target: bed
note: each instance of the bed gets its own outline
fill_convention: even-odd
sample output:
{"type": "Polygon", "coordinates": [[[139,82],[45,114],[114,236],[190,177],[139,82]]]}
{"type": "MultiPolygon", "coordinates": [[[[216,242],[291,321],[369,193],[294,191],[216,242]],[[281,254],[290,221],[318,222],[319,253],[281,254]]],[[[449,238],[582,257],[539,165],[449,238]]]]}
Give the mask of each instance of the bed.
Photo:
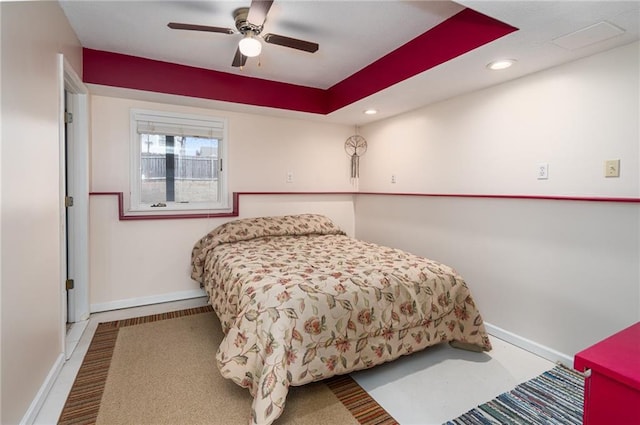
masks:
{"type": "Polygon", "coordinates": [[[315,214],[239,219],[219,226],[197,241],[191,253],[192,276],[205,290],[222,326],[225,336],[216,354],[217,364],[223,376],[248,389],[253,397],[252,423],[269,424],[279,417],[284,407],[289,387],[374,366],[443,342],[478,351],[489,351],[491,345],[480,314],[465,281],[451,268],[443,264],[399,250],[361,241],[348,236],[327,217],[315,214]]]}

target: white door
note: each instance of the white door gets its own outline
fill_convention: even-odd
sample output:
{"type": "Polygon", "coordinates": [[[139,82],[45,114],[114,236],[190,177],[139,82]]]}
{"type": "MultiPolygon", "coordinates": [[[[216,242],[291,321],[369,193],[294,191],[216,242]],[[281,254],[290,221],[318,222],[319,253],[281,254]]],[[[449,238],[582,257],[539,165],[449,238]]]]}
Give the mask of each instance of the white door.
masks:
{"type": "Polygon", "coordinates": [[[64,206],[69,203],[63,201],[61,216],[61,268],[62,280],[60,301],[63,314],[61,318],[62,333],[62,342],[67,358],[70,356],[88,320],[90,311],[89,298],[89,247],[88,238],[89,192],[89,127],[88,90],[71,66],[66,63],[63,55],[59,55],[60,85],[60,166],[61,182],[60,193],[65,200],[67,196],[73,197],[73,206],[64,206]],[[74,288],[67,292],[65,282],[73,278],[74,288]]]}
{"type": "Polygon", "coordinates": [[[76,283],[75,274],[76,268],[75,245],[75,238],[76,224],[74,220],[74,215],[75,209],[73,205],[75,193],[74,186],[74,143],[73,138],[74,134],[73,121],[73,94],[68,91],[65,86],[64,96],[65,104],[64,122],[65,120],[65,207],[66,215],[65,219],[66,225],[66,285],[67,315],[66,320],[67,324],[71,324],[77,321],[76,315],[75,294],[75,287],[76,283]]]}

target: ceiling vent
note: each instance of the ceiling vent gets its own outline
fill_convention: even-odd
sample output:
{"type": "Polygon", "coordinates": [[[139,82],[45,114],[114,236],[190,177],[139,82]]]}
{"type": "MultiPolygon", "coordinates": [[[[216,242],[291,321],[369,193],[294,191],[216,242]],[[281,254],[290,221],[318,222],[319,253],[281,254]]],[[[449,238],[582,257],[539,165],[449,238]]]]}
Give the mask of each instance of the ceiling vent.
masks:
{"type": "Polygon", "coordinates": [[[621,35],[626,31],[614,25],[604,21],[603,21],[579,30],[552,40],[554,44],[569,50],[574,50],[589,46],[609,39],[621,35]]]}

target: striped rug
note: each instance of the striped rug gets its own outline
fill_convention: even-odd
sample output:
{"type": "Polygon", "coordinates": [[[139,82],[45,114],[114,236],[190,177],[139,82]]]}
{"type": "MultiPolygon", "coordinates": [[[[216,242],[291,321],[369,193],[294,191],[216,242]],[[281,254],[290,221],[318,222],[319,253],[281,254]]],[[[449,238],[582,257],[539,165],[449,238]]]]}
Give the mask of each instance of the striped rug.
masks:
{"type": "MultiPolygon", "coordinates": [[[[119,330],[124,327],[171,319],[197,314],[214,312],[210,306],[209,306],[104,323],[99,324],[66,402],[58,422],[65,425],[92,424],[96,422],[119,330]]],[[[336,397],[361,425],[398,425],[396,421],[348,375],[331,378],[323,381],[336,397]]]]}
{"type": "Polygon", "coordinates": [[[584,379],[578,372],[559,364],[551,370],[518,386],[514,389],[499,396],[492,400],[473,409],[461,416],[444,425],[491,425],[512,424],[517,425],[538,424],[553,425],[582,424],[584,379]]]}

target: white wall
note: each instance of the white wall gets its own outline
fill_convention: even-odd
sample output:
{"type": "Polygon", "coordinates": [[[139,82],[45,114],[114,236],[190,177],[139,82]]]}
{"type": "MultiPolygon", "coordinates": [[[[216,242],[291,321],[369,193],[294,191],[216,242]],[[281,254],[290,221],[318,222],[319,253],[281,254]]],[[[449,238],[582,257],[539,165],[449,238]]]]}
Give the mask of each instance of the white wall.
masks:
{"type": "MultiPolygon", "coordinates": [[[[491,88],[455,98],[361,128],[370,146],[361,163],[361,191],[370,192],[626,197],[640,198],[639,135],[639,43],[629,45],[491,88]],[[620,178],[603,177],[605,159],[621,159],[620,178]],[[536,180],[536,163],[549,162],[549,180],[536,180]],[[397,184],[391,184],[391,174],[397,174],[397,184]]],[[[575,352],[640,319],[640,203],[605,203],[541,200],[510,200],[475,198],[358,196],[356,207],[356,235],[361,238],[404,248],[449,264],[463,273],[478,301],[486,322],[553,350],[572,356],[575,352]]]]}
{"type": "Polygon", "coordinates": [[[640,184],[638,145],[639,84],[638,79],[638,42],[626,46],[511,82],[439,103],[432,106],[363,127],[362,131],[372,146],[361,160],[361,191],[377,191],[443,193],[638,196],[640,184]],[[603,162],[607,159],[621,159],[621,177],[612,179],[603,178],[603,162]],[[536,164],[548,161],[550,178],[546,180],[536,180],[536,164]],[[397,174],[397,184],[390,184],[391,174],[397,174]]]}
{"type": "MultiPolygon", "coordinates": [[[[1,252],[2,230],[2,217],[3,215],[1,190],[2,186],[2,150],[1,145],[3,136],[2,129],[3,114],[2,113],[2,103],[0,100],[0,422],[2,418],[2,403],[3,399],[2,394],[2,364],[3,342],[1,337],[2,327],[2,257],[1,252]]],[[[2,93],[2,85],[3,81],[2,76],[2,56],[0,53],[0,93],[2,93]]],[[[0,7],[0,26],[2,22],[2,7],[0,7]]]]}
{"type": "Polygon", "coordinates": [[[80,45],[57,2],[1,2],[2,107],[1,184],[1,269],[2,359],[1,369],[2,407],[0,421],[3,425],[18,423],[34,413],[32,404],[52,370],[62,359],[61,252],[61,214],[59,148],[59,88],[58,53],[63,53],[76,71],[81,75],[81,50],[80,45]]]}
{"type": "MultiPolygon", "coordinates": [[[[230,191],[318,191],[349,192],[353,190],[349,177],[349,158],[343,150],[343,142],[354,130],[348,126],[278,118],[183,106],[180,97],[168,96],[166,104],[95,95],[91,97],[92,109],[92,179],[91,188],[92,192],[129,192],[129,110],[137,108],[226,117],[228,121],[230,191]],[[294,183],[286,183],[287,170],[293,172],[294,183]]],[[[189,278],[191,249],[196,241],[216,226],[230,219],[194,219],[176,220],[118,221],[116,197],[90,196],[90,300],[92,311],[96,311],[156,300],[191,296],[198,292],[198,285],[189,278]]],[[[241,197],[240,217],[311,212],[325,213],[350,233],[354,234],[353,198],[349,196],[300,196],[295,197],[259,196],[241,197]]]]}

